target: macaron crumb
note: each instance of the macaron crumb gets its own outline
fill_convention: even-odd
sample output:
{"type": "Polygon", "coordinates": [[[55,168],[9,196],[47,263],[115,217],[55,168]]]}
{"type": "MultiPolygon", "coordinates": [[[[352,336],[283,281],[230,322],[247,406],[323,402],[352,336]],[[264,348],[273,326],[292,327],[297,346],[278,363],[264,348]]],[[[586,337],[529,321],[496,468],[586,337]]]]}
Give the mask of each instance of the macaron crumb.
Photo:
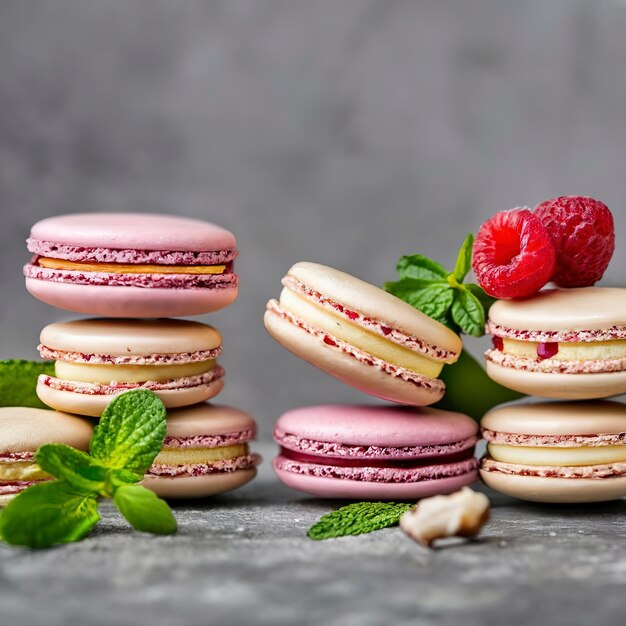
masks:
{"type": "Polygon", "coordinates": [[[490,505],[489,500],[485,494],[474,491],[468,487],[463,487],[460,491],[447,495],[440,495],[422,499],[418,503],[416,507],[406,512],[400,519],[400,527],[409,537],[424,547],[432,547],[435,540],[451,537],[458,537],[471,538],[477,536],[490,517],[490,505]]]}

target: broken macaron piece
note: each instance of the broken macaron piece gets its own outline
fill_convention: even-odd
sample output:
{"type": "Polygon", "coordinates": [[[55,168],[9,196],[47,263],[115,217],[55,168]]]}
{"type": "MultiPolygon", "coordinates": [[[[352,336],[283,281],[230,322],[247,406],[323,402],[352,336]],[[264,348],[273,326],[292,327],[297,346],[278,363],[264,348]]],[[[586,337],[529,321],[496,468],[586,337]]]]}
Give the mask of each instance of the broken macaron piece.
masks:
{"type": "Polygon", "coordinates": [[[421,406],[437,402],[444,395],[445,385],[438,378],[443,366],[457,361],[462,348],[461,339],[451,330],[401,300],[379,288],[338,270],[314,263],[301,262],[294,265],[283,279],[283,289],[279,300],[269,300],[265,316],[265,326],[275,340],[296,355],[336,378],[370,395],[398,403],[421,406]]]}
{"type": "Polygon", "coordinates": [[[483,481],[494,490],[523,500],[558,503],[577,503],[613,500],[626,497],[626,406],[617,402],[596,401],[592,402],[560,402],[511,405],[492,410],[481,421],[482,435],[487,441],[487,454],[481,460],[480,474],[483,481]]]}
{"type": "Polygon", "coordinates": [[[41,332],[39,350],[43,359],[55,360],[55,376],[41,375],[38,380],[37,393],[42,402],[55,409],[83,415],[99,417],[113,396],[130,389],[145,388],[154,392],[168,408],[187,406],[204,401],[217,395],[223,387],[224,369],[215,361],[221,352],[221,334],[210,326],[196,322],[170,319],[149,320],[87,319],[47,325],[41,332]]]}
{"type": "Polygon", "coordinates": [[[78,313],[110,317],[167,317],[201,315],[226,307],[234,301],[238,292],[238,278],[232,267],[237,254],[235,237],[228,231],[212,223],[189,218],[151,214],[121,213],[87,213],[58,216],[44,219],[33,226],[26,245],[34,257],[24,268],[27,289],[36,298],[53,306],[78,313]]]}
{"type": "Polygon", "coordinates": [[[498,301],[490,308],[487,330],[493,337],[493,348],[487,351],[487,373],[496,382],[518,392],[559,399],[584,399],[603,398],[626,393],[626,289],[618,288],[584,287],[586,288],[546,290],[527,300],[498,301]]]}
{"type": "Polygon", "coordinates": [[[162,449],[147,472],[142,484],[164,498],[195,498],[213,495],[238,488],[256,477],[256,469],[261,457],[249,451],[249,442],[256,437],[256,423],[249,414],[234,408],[203,403],[195,406],[167,412],[167,431],[162,449]]]}
{"type": "Polygon", "coordinates": [[[477,460],[474,455],[478,426],[473,420],[462,414],[434,409],[387,406],[323,405],[296,409],[283,414],[276,423],[273,436],[281,449],[273,464],[279,479],[289,487],[320,497],[368,500],[410,500],[433,495],[451,493],[477,480],[477,460]]]}

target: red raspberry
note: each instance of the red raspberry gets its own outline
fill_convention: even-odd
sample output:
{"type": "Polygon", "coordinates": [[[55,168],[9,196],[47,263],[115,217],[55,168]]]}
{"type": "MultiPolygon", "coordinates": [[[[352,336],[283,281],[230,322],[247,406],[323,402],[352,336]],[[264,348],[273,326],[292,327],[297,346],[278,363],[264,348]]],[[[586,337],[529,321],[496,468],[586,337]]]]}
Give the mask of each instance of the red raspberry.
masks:
{"type": "Polygon", "coordinates": [[[588,197],[576,196],[563,196],[543,202],[536,207],[534,212],[548,232],[557,252],[557,266],[552,280],[561,287],[579,287],[590,286],[601,279],[612,257],[615,246],[615,238],[613,217],[608,207],[601,202],[588,197]]]}
{"type": "Polygon", "coordinates": [[[479,283],[487,293],[497,298],[519,298],[529,296],[537,292],[550,280],[555,268],[555,250],[546,230],[530,209],[525,207],[499,212],[483,224],[477,234],[474,246],[472,265],[479,283]]]}

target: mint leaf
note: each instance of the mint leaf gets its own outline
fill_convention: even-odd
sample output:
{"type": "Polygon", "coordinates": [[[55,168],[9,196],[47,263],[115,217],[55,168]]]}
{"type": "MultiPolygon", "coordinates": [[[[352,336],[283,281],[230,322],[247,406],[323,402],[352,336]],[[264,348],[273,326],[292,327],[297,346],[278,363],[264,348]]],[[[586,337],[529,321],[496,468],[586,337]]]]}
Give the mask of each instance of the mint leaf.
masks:
{"type": "Polygon", "coordinates": [[[140,485],[126,485],[118,488],[114,495],[114,501],[121,514],[125,517],[132,527],[139,531],[157,534],[173,534],[177,529],[177,524],[171,510],[165,501],[157,497],[155,493],[140,485]]]}
{"type": "Polygon", "coordinates": [[[54,375],[54,362],[15,360],[0,360],[0,406],[20,406],[38,408],[49,408],[39,400],[36,394],[37,377],[42,374],[54,375]]]}
{"type": "Polygon", "coordinates": [[[142,474],[150,467],[161,448],[166,432],[166,410],[162,402],[153,392],[143,389],[138,389],[122,393],[108,404],[90,442],[90,451],[93,457],[109,468],[123,469],[142,474]]]}
{"type": "Polygon", "coordinates": [[[444,267],[435,261],[418,254],[401,257],[397,265],[397,272],[401,278],[420,279],[440,281],[445,280],[448,273],[444,267]]]}
{"type": "Polygon", "coordinates": [[[452,303],[454,295],[453,289],[446,283],[435,283],[431,281],[426,281],[406,278],[397,282],[387,283],[384,285],[385,290],[410,304],[430,317],[445,324],[450,319],[447,313],[452,303]]]}
{"type": "Polygon", "coordinates": [[[472,293],[481,303],[483,307],[486,318],[492,305],[497,299],[489,295],[477,284],[470,283],[464,285],[466,289],[472,293]]]}
{"type": "Polygon", "coordinates": [[[481,303],[476,296],[464,289],[462,290],[456,290],[451,310],[453,320],[459,325],[463,332],[472,336],[483,336],[485,329],[485,313],[481,303]]]}
{"type": "Polygon", "coordinates": [[[457,257],[455,267],[453,272],[454,276],[459,283],[463,282],[464,279],[471,267],[472,256],[474,237],[472,233],[469,233],[463,243],[457,257]]]}
{"type": "Polygon", "coordinates": [[[398,524],[400,517],[414,506],[414,504],[386,502],[360,502],[350,504],[323,516],[318,522],[309,529],[307,536],[315,541],[349,535],[357,535],[367,533],[398,524]]]}
{"type": "Polygon", "coordinates": [[[65,444],[47,444],[42,446],[36,451],[35,460],[44,471],[64,481],[79,493],[108,495],[106,489],[107,469],[88,455],[65,444]]]}
{"type": "Polygon", "coordinates": [[[74,493],[66,483],[59,481],[50,481],[31,486],[11,500],[0,517],[0,535],[7,543],[35,548],[46,548],[56,544],[77,541],[85,536],[100,519],[97,508],[96,496],[74,493]]]}

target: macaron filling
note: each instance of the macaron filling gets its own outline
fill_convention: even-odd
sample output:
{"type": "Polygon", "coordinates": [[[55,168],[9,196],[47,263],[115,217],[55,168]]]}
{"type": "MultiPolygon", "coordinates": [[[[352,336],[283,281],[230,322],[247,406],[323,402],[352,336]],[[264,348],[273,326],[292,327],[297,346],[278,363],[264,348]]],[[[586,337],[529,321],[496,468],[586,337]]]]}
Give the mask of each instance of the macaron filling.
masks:
{"type": "Polygon", "coordinates": [[[437,379],[394,364],[375,356],[336,336],[305,321],[282,307],[277,300],[270,300],[267,305],[267,309],[290,323],[311,335],[319,338],[329,347],[334,348],[354,358],[364,364],[373,366],[387,374],[398,377],[407,382],[441,393],[446,389],[443,382],[437,379]]]}
{"type": "Polygon", "coordinates": [[[33,262],[41,267],[56,270],[67,270],[83,272],[96,272],[130,274],[222,274],[226,272],[227,265],[175,265],[110,263],[102,262],[82,263],[45,257],[39,257],[33,262]]]}
{"type": "Polygon", "coordinates": [[[218,435],[199,435],[188,437],[166,437],[164,445],[146,476],[174,477],[185,476],[198,476],[252,469],[259,463],[260,459],[258,455],[250,453],[248,443],[255,435],[255,429],[248,429],[243,431],[218,435]]]}
{"type": "Polygon", "coordinates": [[[568,341],[533,341],[528,339],[512,338],[506,335],[494,335],[493,348],[485,353],[487,359],[500,366],[533,372],[576,374],[617,372],[626,370],[626,339],[600,339],[600,335],[596,335],[594,339],[581,340],[589,334],[581,334],[569,335],[568,341]]]}
{"type": "Polygon", "coordinates": [[[512,475],[563,478],[592,478],[596,479],[626,476],[626,446],[623,445],[624,433],[616,433],[593,435],[524,435],[517,433],[504,433],[483,428],[483,435],[488,441],[487,454],[481,461],[481,469],[486,472],[496,472],[512,475]]]}
{"type": "MultiPolygon", "coordinates": [[[[398,329],[393,328],[381,321],[365,315],[325,296],[319,292],[306,286],[296,278],[288,274],[281,281],[284,287],[294,293],[339,317],[352,322],[355,326],[363,328],[401,346],[405,347],[412,351],[421,353],[431,359],[448,363],[454,363],[458,357],[457,352],[438,347],[416,337],[411,336],[398,329]]],[[[285,307],[286,303],[282,297],[288,294],[283,293],[279,302],[285,307]]]]}

